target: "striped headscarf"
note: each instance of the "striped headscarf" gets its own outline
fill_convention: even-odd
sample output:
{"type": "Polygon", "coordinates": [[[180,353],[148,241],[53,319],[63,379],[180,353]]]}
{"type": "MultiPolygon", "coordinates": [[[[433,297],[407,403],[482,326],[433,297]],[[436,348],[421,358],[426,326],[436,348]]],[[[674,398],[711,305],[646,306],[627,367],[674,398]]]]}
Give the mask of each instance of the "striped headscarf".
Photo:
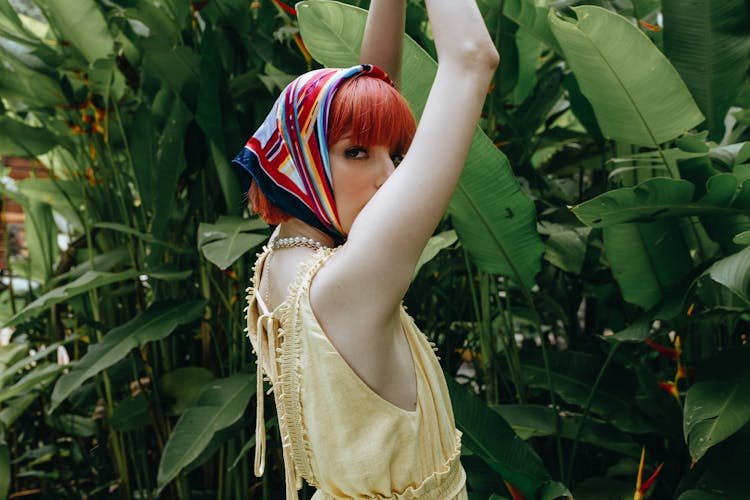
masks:
{"type": "Polygon", "coordinates": [[[337,238],[344,236],[335,204],[326,136],[331,101],[338,87],[347,79],[365,75],[381,79],[392,84],[385,72],[373,65],[359,65],[345,69],[320,69],[303,74],[287,86],[278,99],[264,122],[233,161],[239,174],[243,191],[247,193],[252,178],[271,203],[300,220],[337,238]]]}

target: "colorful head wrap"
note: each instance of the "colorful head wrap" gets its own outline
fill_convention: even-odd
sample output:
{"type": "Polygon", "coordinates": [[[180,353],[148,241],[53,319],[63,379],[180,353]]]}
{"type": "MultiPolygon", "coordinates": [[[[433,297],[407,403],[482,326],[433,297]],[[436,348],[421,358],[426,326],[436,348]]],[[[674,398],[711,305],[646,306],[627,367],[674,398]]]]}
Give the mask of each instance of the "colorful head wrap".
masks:
{"type": "Polygon", "coordinates": [[[334,198],[326,135],[331,101],[338,87],[347,79],[365,75],[381,79],[392,84],[386,73],[377,67],[370,65],[360,65],[345,69],[320,69],[303,74],[286,87],[263,123],[234,160],[244,192],[248,190],[252,178],[271,203],[298,219],[335,237],[343,236],[344,232],[339,221],[334,198]]]}

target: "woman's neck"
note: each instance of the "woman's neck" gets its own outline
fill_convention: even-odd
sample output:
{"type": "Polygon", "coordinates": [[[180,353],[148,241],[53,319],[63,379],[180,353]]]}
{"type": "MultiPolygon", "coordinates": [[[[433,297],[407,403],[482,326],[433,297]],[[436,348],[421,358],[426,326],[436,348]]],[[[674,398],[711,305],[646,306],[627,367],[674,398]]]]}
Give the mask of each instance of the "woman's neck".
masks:
{"type": "Polygon", "coordinates": [[[306,237],[318,242],[325,246],[330,247],[334,247],[334,239],[330,236],[320,230],[309,225],[296,218],[291,219],[283,222],[279,225],[278,238],[302,237],[306,237]]]}

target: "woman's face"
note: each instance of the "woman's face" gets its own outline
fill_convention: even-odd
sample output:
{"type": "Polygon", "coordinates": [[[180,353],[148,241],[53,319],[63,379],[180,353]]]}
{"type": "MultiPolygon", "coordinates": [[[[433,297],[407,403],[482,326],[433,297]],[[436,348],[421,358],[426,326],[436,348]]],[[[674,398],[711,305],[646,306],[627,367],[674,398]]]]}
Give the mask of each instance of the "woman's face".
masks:
{"type": "Polygon", "coordinates": [[[393,172],[401,159],[400,153],[392,151],[388,146],[380,145],[367,147],[354,144],[348,135],[344,137],[329,147],[329,156],[332,174],[333,190],[340,222],[345,233],[348,234],[354,221],[359,213],[393,172]]]}

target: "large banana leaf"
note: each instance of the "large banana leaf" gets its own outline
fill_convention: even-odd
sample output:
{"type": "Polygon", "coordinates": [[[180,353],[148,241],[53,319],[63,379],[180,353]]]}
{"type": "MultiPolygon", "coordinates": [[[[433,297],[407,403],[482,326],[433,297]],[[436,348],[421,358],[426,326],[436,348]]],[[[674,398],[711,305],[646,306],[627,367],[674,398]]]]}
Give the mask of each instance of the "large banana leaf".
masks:
{"type": "MultiPolygon", "coordinates": [[[[477,128],[464,170],[448,210],[460,240],[478,266],[489,272],[504,274],[529,287],[540,267],[540,258],[545,248],[535,230],[535,209],[533,203],[520,188],[505,157],[482,131],[477,128]]],[[[300,28],[307,47],[316,59],[327,66],[350,66],[358,63],[358,55],[366,14],[364,10],[334,2],[315,1],[298,3],[298,13],[300,28]]],[[[421,115],[437,67],[434,61],[411,38],[405,37],[402,67],[402,92],[417,117],[421,115]]]]}
{"type": "Polygon", "coordinates": [[[719,142],[724,135],[724,119],[743,82],[748,68],[750,48],[750,20],[745,0],[662,0],[662,11],[664,22],[664,51],[687,85],[706,119],[711,138],[719,142]]]}
{"type": "Polygon", "coordinates": [[[747,348],[717,361],[715,369],[704,368],[704,376],[709,379],[695,383],[687,392],[684,413],[684,434],[689,446],[691,457],[698,461],[710,448],[731,436],[745,425],[750,419],[750,367],[747,348]]]}
{"type": "Polygon", "coordinates": [[[446,376],[457,427],[463,432],[462,444],[477,455],[527,498],[543,498],[542,492],[551,485],[551,479],[541,460],[530,446],[517,436],[505,420],[497,413],[493,411],[481,400],[455,381],[451,376],[446,376]]]}
{"type": "Polygon", "coordinates": [[[678,225],[669,219],[660,219],[649,223],[629,223],[615,224],[604,228],[603,237],[607,259],[624,299],[629,302],[648,309],[655,305],[677,288],[694,268],[687,245],[678,225]]]}
{"type": "Polygon", "coordinates": [[[81,53],[89,64],[100,58],[106,58],[114,53],[114,41],[105,18],[97,4],[94,0],[77,0],[73,2],[65,0],[35,0],[44,13],[50,23],[59,33],[61,43],[69,43],[81,53]]]}
{"type": "Polygon", "coordinates": [[[548,19],[552,31],[559,43],[583,93],[591,103],[604,135],[623,142],[652,147],[673,139],[701,122],[703,117],[684,83],[668,60],[640,30],[623,17],[597,6],[581,6],[572,8],[578,19],[562,18],[551,9],[548,19]]]}
{"type": "Polygon", "coordinates": [[[60,378],[55,386],[51,398],[51,411],[55,408],[87,380],[119,361],[129,354],[132,349],[167,337],[180,325],[193,321],[202,314],[205,303],[199,300],[178,303],[168,302],[158,303],[130,321],[108,332],[101,341],[90,346],[86,354],[74,365],[72,370],[60,378]]]}
{"type": "Polygon", "coordinates": [[[51,132],[48,128],[40,127],[32,127],[7,116],[0,116],[0,153],[9,156],[16,156],[27,157],[36,156],[45,153],[65,140],[51,132]]]}
{"type": "Polygon", "coordinates": [[[552,33],[547,19],[549,7],[541,6],[530,0],[505,0],[503,4],[503,15],[512,20],[517,24],[525,29],[538,39],[557,52],[562,52],[556,38],[552,33]]]}
{"type": "Polygon", "coordinates": [[[34,70],[20,62],[5,56],[6,51],[0,47],[0,54],[3,60],[3,71],[0,71],[0,96],[9,100],[18,102],[22,108],[33,106],[50,106],[61,105],[66,102],[60,87],[54,79],[38,71],[34,70]]]}
{"type": "Polygon", "coordinates": [[[219,431],[228,427],[241,418],[250,399],[255,393],[256,383],[254,374],[240,373],[224,379],[215,380],[205,384],[194,406],[187,409],[177,422],[167,442],[159,464],[158,477],[158,489],[162,489],[188,465],[195,460],[209,444],[213,436],[219,431]]]}
{"type": "Polygon", "coordinates": [[[713,280],[728,288],[733,292],[750,304],[750,248],[745,248],[739,252],[722,259],[716,262],[706,271],[713,280]]]}

